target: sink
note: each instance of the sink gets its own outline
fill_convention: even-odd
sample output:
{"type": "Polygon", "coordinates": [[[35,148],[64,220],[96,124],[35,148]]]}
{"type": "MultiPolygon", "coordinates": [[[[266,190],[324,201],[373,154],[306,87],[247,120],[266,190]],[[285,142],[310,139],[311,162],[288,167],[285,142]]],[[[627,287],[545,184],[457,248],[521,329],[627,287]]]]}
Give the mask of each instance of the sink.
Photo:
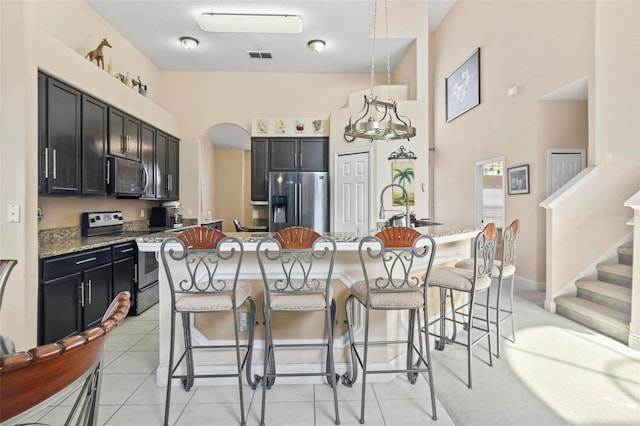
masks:
{"type": "Polygon", "coordinates": [[[433,226],[438,225],[442,225],[442,223],[436,222],[431,221],[426,219],[420,219],[415,221],[411,223],[416,227],[433,226]]]}

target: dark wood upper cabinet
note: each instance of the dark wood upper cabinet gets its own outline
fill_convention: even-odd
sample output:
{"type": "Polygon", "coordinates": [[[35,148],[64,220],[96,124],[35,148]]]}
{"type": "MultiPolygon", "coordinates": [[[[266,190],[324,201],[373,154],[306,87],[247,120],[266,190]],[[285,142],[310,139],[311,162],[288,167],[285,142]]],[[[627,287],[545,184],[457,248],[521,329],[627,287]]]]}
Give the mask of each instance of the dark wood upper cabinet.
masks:
{"type": "Polygon", "coordinates": [[[168,144],[167,169],[169,186],[167,200],[179,200],[179,142],[177,139],[170,136],[168,144]]]}
{"type": "Polygon", "coordinates": [[[315,138],[273,138],[269,140],[269,156],[270,160],[269,171],[328,171],[328,138],[317,137],[315,138]]]}
{"type": "Polygon", "coordinates": [[[108,109],[107,105],[87,95],[82,95],[82,194],[89,195],[106,195],[106,177],[105,162],[107,138],[108,109]]]}
{"type": "Polygon", "coordinates": [[[81,131],[81,93],[67,85],[48,77],[47,81],[46,106],[46,132],[44,151],[44,179],[46,179],[46,193],[53,194],[80,194],[81,177],[80,160],[81,147],[80,143],[81,131]]]}
{"type": "Polygon", "coordinates": [[[298,153],[299,157],[298,162],[298,171],[328,171],[328,138],[300,138],[298,144],[298,153]]]}
{"type": "Polygon", "coordinates": [[[298,139],[292,138],[273,138],[269,140],[269,171],[295,171],[298,167],[298,139]]]}
{"type": "Polygon", "coordinates": [[[110,155],[122,157],[137,161],[140,161],[140,136],[141,124],[139,120],[125,113],[114,108],[109,108],[109,143],[108,152],[110,155]]]}
{"type": "Polygon", "coordinates": [[[146,190],[142,197],[143,198],[148,198],[152,199],[156,197],[156,168],[155,164],[156,140],[156,129],[143,123],[141,129],[141,160],[147,173],[147,185],[146,190]]]}
{"type": "Polygon", "coordinates": [[[44,73],[38,72],[38,194],[57,195],[82,195],[97,196],[106,194],[106,156],[111,155],[142,162],[147,173],[147,188],[143,199],[177,200],[179,196],[179,140],[157,129],[122,111],[77,90],[44,73]]]}
{"type": "Polygon", "coordinates": [[[269,142],[268,138],[252,138],[251,153],[251,201],[267,201],[268,197],[269,150],[268,152],[269,142]]]}

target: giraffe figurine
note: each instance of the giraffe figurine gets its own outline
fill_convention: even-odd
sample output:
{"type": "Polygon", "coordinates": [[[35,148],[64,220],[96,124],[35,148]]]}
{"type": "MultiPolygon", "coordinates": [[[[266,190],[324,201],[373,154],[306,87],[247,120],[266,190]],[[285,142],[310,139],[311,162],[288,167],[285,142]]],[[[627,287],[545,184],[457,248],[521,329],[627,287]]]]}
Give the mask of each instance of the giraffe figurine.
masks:
{"type": "Polygon", "coordinates": [[[96,49],[91,51],[87,53],[86,57],[91,61],[96,60],[96,66],[101,66],[104,70],[104,55],[101,49],[106,46],[110,48],[112,47],[106,38],[103,38],[99,45],[96,49]]]}

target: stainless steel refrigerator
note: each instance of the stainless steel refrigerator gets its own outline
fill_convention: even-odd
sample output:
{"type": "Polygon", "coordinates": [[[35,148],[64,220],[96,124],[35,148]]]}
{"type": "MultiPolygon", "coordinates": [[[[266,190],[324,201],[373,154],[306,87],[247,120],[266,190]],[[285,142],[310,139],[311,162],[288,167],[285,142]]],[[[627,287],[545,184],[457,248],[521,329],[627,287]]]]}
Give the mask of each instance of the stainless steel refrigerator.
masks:
{"type": "Polygon", "coordinates": [[[329,231],[329,219],[328,174],[324,172],[269,172],[269,232],[275,232],[290,226],[302,226],[310,228],[320,233],[329,231]]]}

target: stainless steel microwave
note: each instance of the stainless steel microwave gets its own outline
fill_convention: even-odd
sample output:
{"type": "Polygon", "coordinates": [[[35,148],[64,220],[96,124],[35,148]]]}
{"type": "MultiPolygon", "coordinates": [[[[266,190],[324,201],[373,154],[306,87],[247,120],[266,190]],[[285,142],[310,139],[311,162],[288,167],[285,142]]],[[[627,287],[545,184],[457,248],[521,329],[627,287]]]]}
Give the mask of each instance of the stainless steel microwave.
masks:
{"type": "Polygon", "coordinates": [[[109,156],[107,159],[107,192],[122,197],[133,197],[137,198],[145,193],[148,182],[148,174],[142,163],[123,158],[109,156]]]}

